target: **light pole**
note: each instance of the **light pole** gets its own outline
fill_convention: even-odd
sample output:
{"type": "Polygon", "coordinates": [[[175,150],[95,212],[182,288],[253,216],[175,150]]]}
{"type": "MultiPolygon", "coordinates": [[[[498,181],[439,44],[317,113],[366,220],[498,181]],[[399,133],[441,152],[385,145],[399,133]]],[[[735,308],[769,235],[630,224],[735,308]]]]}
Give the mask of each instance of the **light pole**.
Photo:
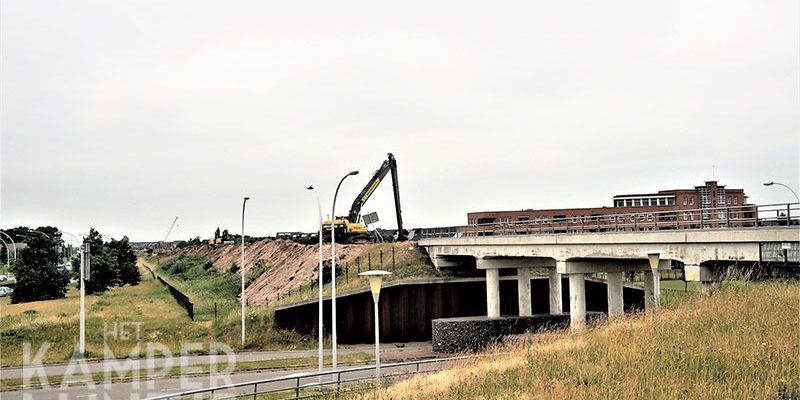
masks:
{"type": "Polygon", "coordinates": [[[351,171],[343,177],[341,179],[337,186],[333,200],[331,218],[331,242],[332,278],[331,287],[332,291],[331,296],[331,303],[332,313],[331,317],[332,321],[331,325],[332,353],[332,368],[335,372],[337,365],[337,340],[336,319],[337,315],[336,302],[336,270],[335,247],[335,229],[336,213],[335,211],[337,195],[342,183],[347,177],[359,174],[359,171],[351,171]]]}
{"type": "MultiPolygon", "coordinates": [[[[321,204],[317,193],[313,186],[308,186],[306,189],[313,192],[317,201],[318,209],[319,239],[319,247],[318,284],[318,366],[318,372],[322,373],[323,365],[323,275],[324,271],[323,266],[323,221],[322,217],[321,204]]],[[[321,384],[322,377],[320,374],[319,379],[321,384]]]]}
{"type": "MultiPolygon", "coordinates": [[[[79,347],[78,351],[82,358],[85,354],[85,324],[86,320],[85,315],[85,269],[91,261],[87,258],[86,260],[84,257],[90,257],[89,242],[84,241],[80,248],[79,271],[80,295],[79,327],[79,347]]],[[[71,233],[63,231],[58,231],[62,234],[67,234],[75,241],[80,244],[82,243],[71,233]]]]}
{"type": "Polygon", "coordinates": [[[374,302],[374,317],[375,339],[375,353],[376,369],[375,380],[376,384],[380,384],[380,358],[379,335],[379,297],[382,284],[382,280],[384,276],[391,275],[391,272],[379,270],[371,270],[359,274],[360,276],[364,276],[368,279],[374,302]]]}
{"type": "Polygon", "coordinates": [[[0,242],[2,242],[6,249],[7,263],[7,268],[10,268],[10,258],[11,250],[9,247],[7,242],[0,237],[0,242]]]}
{"type": "Polygon", "coordinates": [[[241,345],[244,349],[245,341],[245,306],[246,302],[245,293],[245,262],[244,253],[245,249],[244,246],[245,238],[244,227],[245,209],[246,203],[250,198],[248,195],[243,198],[241,226],[241,315],[241,345]]]}
{"type": "Polygon", "coordinates": [[[0,233],[6,236],[11,242],[13,247],[14,253],[14,259],[16,262],[17,258],[17,250],[16,245],[12,237],[5,232],[1,231],[0,232],[0,233]]]}
{"type": "Polygon", "coordinates": [[[773,182],[767,182],[762,185],[767,186],[771,186],[776,185],[784,187],[787,189],[794,195],[797,202],[800,203],[800,197],[792,188],[785,184],[778,182],[773,182]]]}

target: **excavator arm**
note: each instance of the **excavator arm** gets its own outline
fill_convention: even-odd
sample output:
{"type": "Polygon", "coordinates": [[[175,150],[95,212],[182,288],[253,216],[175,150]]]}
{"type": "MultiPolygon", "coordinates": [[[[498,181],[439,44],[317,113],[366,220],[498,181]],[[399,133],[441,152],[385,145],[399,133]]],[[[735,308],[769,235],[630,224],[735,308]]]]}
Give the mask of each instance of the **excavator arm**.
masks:
{"type": "Polygon", "coordinates": [[[375,172],[370,180],[361,191],[352,204],[347,219],[352,223],[358,222],[361,209],[377,188],[388,173],[391,172],[396,213],[396,217],[398,225],[398,236],[397,240],[405,240],[405,233],[403,229],[399,192],[399,186],[396,161],[393,155],[389,153],[387,158],[375,172]]]}

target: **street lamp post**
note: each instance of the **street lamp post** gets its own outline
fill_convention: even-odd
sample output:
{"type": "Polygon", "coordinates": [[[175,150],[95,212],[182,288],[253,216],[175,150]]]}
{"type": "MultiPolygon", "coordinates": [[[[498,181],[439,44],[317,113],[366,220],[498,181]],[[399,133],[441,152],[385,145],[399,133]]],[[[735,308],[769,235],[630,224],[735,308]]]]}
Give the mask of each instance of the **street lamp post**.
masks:
{"type": "Polygon", "coordinates": [[[246,302],[245,293],[245,261],[244,250],[245,252],[244,244],[245,240],[244,223],[246,202],[251,198],[248,195],[243,198],[241,225],[241,296],[241,345],[244,349],[245,341],[245,306],[246,302]]]}
{"type": "Polygon", "coordinates": [[[785,184],[778,182],[773,182],[767,182],[762,185],[767,186],[771,186],[776,185],[781,186],[789,190],[794,196],[797,202],[800,203],[800,197],[792,188],[785,184]]]}
{"type": "Polygon", "coordinates": [[[85,356],[85,326],[86,322],[85,313],[85,296],[86,268],[89,267],[90,259],[90,247],[89,242],[85,240],[82,244],[77,238],[76,236],[71,233],[63,231],[58,231],[62,234],[67,234],[75,241],[81,245],[79,253],[80,258],[79,263],[80,302],[79,321],[79,345],[78,352],[81,357],[85,356]]]}
{"type": "Polygon", "coordinates": [[[10,258],[11,250],[8,245],[8,244],[5,240],[0,237],[0,242],[4,245],[6,249],[7,263],[7,268],[10,268],[10,258]]]}
{"type": "Polygon", "coordinates": [[[335,372],[337,365],[337,332],[336,319],[337,315],[336,302],[336,270],[335,247],[335,229],[336,213],[335,209],[336,205],[336,199],[341,185],[346,178],[350,176],[357,175],[359,171],[352,171],[342,177],[336,189],[333,200],[331,218],[331,254],[332,280],[331,287],[332,291],[331,295],[332,321],[331,325],[332,355],[332,368],[335,372]]]}
{"type": "Polygon", "coordinates": [[[16,262],[17,258],[17,248],[15,243],[12,237],[5,232],[1,231],[0,230],[0,234],[2,234],[8,238],[11,242],[13,247],[14,255],[14,259],[16,262]]]}
{"type": "MultiPolygon", "coordinates": [[[[323,221],[322,217],[321,204],[317,193],[313,186],[308,186],[307,189],[313,192],[317,201],[318,211],[319,237],[319,247],[318,284],[318,372],[322,373],[323,365],[323,275],[324,271],[323,266],[323,221]]],[[[320,374],[319,379],[321,384],[322,377],[320,374]]]]}
{"type": "Polygon", "coordinates": [[[85,349],[86,320],[85,309],[85,296],[86,272],[89,267],[90,269],[90,256],[91,252],[90,243],[85,239],[81,247],[80,256],[79,280],[80,282],[80,310],[79,317],[80,321],[79,342],[79,353],[82,358],[86,355],[85,349]]]}
{"type": "Polygon", "coordinates": [[[383,277],[391,274],[390,272],[379,270],[372,270],[358,274],[367,278],[369,283],[374,302],[374,317],[375,339],[375,357],[376,367],[375,380],[376,384],[380,384],[380,358],[379,335],[379,298],[383,277]]]}

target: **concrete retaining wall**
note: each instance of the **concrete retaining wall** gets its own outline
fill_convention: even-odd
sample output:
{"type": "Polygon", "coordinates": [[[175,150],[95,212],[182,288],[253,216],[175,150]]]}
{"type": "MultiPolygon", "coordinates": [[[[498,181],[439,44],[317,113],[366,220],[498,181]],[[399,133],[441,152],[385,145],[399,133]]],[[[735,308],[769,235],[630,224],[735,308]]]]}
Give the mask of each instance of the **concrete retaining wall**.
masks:
{"type": "MultiPolygon", "coordinates": [[[[540,332],[546,330],[563,330],[569,326],[570,318],[569,314],[554,315],[548,314],[537,314],[529,317],[509,316],[493,319],[485,317],[469,317],[436,319],[432,321],[432,347],[435,352],[453,353],[471,351],[480,351],[492,345],[501,343],[505,336],[540,332]]],[[[596,312],[587,312],[587,323],[591,323],[603,317],[604,313],[596,312]]]]}

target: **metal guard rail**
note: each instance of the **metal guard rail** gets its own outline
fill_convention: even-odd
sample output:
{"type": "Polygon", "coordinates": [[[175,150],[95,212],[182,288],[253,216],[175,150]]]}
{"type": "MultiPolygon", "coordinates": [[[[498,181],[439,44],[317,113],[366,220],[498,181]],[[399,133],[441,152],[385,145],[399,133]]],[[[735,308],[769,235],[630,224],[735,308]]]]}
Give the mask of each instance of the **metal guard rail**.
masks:
{"type": "Polygon", "coordinates": [[[661,211],[647,211],[612,214],[549,217],[524,220],[417,229],[414,240],[433,238],[551,234],[583,233],[632,232],[663,230],[691,230],[739,228],[769,226],[800,225],[800,202],[757,205],[728,206],[715,208],[677,209],[661,211]]]}
{"type": "MultiPolygon", "coordinates": [[[[331,371],[299,373],[275,378],[224,385],[216,387],[200,389],[148,398],[145,400],[162,400],[179,399],[206,394],[211,399],[219,400],[251,397],[255,399],[258,395],[294,391],[296,395],[287,399],[296,399],[312,397],[318,397],[324,393],[300,396],[300,391],[304,389],[317,388],[321,389],[335,385],[337,392],[342,384],[370,381],[374,379],[374,375],[342,379],[342,375],[352,373],[376,370],[374,365],[368,366],[356,367],[331,371]],[[214,393],[239,388],[250,387],[254,390],[226,397],[215,397],[214,393]],[[282,382],[294,383],[285,387],[275,388],[259,391],[257,386],[282,382]],[[321,381],[304,383],[300,381],[320,377],[332,376],[336,375],[336,380],[321,381]]],[[[482,355],[474,355],[428,359],[396,363],[381,364],[381,370],[388,372],[392,369],[396,369],[401,367],[416,366],[415,371],[398,373],[390,373],[382,374],[382,379],[431,372],[435,370],[420,370],[420,365],[436,364],[481,357],[482,355]]]]}

